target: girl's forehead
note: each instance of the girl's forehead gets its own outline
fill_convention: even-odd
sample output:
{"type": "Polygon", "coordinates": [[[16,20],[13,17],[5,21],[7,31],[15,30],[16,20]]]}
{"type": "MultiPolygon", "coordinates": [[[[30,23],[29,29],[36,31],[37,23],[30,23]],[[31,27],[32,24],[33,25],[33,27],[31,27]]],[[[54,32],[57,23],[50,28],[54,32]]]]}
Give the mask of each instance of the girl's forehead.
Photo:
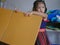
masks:
{"type": "Polygon", "coordinates": [[[44,3],[40,2],[39,1],[38,6],[45,6],[44,3]]]}
{"type": "Polygon", "coordinates": [[[42,2],[38,2],[38,4],[45,4],[42,2]]]}

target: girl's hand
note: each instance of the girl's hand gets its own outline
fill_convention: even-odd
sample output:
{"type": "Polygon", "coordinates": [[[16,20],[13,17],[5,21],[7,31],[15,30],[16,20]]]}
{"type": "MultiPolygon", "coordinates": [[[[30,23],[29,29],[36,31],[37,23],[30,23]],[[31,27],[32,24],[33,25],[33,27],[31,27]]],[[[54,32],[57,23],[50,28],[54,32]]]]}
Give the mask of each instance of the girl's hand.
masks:
{"type": "Polygon", "coordinates": [[[32,14],[32,12],[25,12],[25,16],[31,16],[32,14]]]}

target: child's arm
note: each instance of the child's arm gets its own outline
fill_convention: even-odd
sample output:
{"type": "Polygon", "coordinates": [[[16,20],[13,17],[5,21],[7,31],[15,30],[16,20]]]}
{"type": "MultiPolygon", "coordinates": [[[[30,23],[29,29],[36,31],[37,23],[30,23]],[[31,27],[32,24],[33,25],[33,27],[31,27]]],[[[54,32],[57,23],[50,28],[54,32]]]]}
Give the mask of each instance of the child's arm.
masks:
{"type": "Polygon", "coordinates": [[[32,12],[27,12],[26,15],[29,16],[33,14],[40,16],[41,16],[45,19],[47,19],[47,14],[40,12],[34,11],[30,11],[32,12]]]}
{"type": "Polygon", "coordinates": [[[35,14],[43,17],[43,18],[47,18],[47,14],[45,13],[33,11],[32,13],[31,11],[31,14],[35,14]]]}

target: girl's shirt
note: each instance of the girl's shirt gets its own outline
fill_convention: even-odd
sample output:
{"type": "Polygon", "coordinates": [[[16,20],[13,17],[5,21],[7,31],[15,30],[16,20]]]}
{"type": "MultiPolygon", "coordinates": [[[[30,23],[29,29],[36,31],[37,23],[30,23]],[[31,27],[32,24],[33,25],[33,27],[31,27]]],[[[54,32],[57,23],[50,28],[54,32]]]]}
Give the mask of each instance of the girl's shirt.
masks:
{"type": "Polygon", "coordinates": [[[47,20],[45,20],[43,19],[41,24],[39,32],[44,32],[46,29],[47,20]]]}
{"type": "Polygon", "coordinates": [[[43,29],[41,28],[45,29],[46,28],[46,24],[47,22],[43,20],[42,21],[40,29],[43,29]]]}

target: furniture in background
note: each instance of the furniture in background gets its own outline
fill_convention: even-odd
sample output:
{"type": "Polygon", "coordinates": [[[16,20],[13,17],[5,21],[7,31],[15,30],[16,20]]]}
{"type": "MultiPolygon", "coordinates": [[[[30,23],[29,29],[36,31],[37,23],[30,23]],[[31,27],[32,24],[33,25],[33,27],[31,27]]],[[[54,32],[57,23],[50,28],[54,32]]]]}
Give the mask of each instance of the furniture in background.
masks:
{"type": "Polygon", "coordinates": [[[46,29],[48,37],[52,45],[60,45],[60,30],[56,30],[46,29]]]}

